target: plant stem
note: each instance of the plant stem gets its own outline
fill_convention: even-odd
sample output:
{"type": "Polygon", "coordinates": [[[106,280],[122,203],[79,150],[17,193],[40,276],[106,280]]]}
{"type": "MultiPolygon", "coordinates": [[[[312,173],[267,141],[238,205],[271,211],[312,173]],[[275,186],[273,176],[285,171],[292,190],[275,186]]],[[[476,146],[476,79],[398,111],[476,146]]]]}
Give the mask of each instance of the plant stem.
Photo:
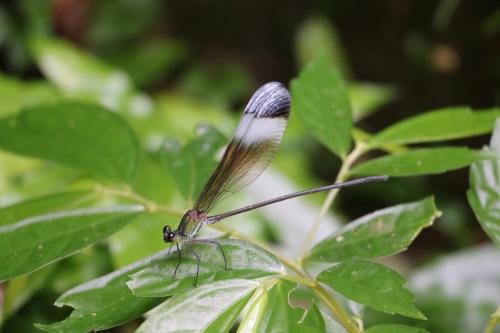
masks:
{"type": "Polygon", "coordinates": [[[287,280],[305,285],[312,288],[316,287],[317,284],[318,283],[308,278],[303,277],[298,275],[292,275],[288,274],[283,276],[282,277],[282,278],[287,280]]]}
{"type": "MultiPolygon", "coordinates": [[[[329,192],[322,206],[319,214],[312,226],[301,249],[299,257],[299,262],[302,262],[316,235],[320,225],[331,206],[339,190],[335,189],[329,192]]],[[[365,151],[365,146],[359,142],[348,156],[347,156],[342,165],[336,178],[335,183],[345,181],[352,165],[365,151]]]]}
{"type": "Polygon", "coordinates": [[[144,205],[147,211],[154,213],[155,212],[162,212],[168,214],[179,216],[183,216],[184,211],[171,207],[162,205],[154,201],[152,201],[136,193],[129,189],[124,190],[120,190],[106,187],[99,184],[95,189],[96,193],[104,195],[108,195],[120,198],[128,199],[144,205]]]}
{"type": "Polygon", "coordinates": [[[349,333],[359,333],[361,332],[351,319],[349,315],[345,312],[338,302],[323,288],[318,284],[314,287],[311,287],[315,293],[329,309],[339,320],[349,333]]]}
{"type": "Polygon", "coordinates": [[[487,325],[484,330],[483,333],[493,333],[495,329],[495,328],[500,320],[500,307],[498,307],[495,312],[491,315],[490,320],[489,320],[487,325]]]}

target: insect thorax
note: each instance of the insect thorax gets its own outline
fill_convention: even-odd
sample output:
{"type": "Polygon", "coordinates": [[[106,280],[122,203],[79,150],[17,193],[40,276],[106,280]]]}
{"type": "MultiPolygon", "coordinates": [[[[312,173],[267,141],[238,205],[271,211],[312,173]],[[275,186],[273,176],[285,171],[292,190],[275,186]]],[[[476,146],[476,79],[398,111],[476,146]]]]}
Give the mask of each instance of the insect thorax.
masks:
{"type": "Polygon", "coordinates": [[[177,231],[179,236],[183,238],[192,238],[198,233],[201,228],[206,222],[207,218],[207,214],[205,212],[194,210],[188,210],[184,215],[180,223],[177,231]]]}

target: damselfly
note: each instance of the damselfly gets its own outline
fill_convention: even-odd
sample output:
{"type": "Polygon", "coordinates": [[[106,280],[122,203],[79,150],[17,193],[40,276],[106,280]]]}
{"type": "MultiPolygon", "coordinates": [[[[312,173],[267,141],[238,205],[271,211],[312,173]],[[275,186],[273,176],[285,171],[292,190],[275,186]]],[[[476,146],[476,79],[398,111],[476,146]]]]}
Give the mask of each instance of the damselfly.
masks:
{"type": "MultiPolygon", "coordinates": [[[[210,239],[195,239],[203,225],[217,223],[225,218],[288,199],[305,195],[364,183],[387,180],[388,176],[372,176],[289,194],[224,213],[210,216],[208,214],[217,203],[227,196],[240,190],[254,181],[265,169],[270,163],[278,148],[287,125],[290,110],[291,98],[289,92],[280,82],[270,82],[259,88],[254,94],[245,108],[243,115],[218,165],[203,189],[193,208],[187,211],[184,215],[176,231],[167,226],[163,227],[163,236],[165,241],[176,245],[179,260],[174,272],[174,279],[182,259],[179,244],[185,241],[213,244],[218,247],[224,260],[224,268],[227,269],[227,261],[223,249],[217,241],[210,239]]],[[[192,247],[192,253],[198,264],[195,281],[196,286],[199,270],[199,257],[192,247]]]]}

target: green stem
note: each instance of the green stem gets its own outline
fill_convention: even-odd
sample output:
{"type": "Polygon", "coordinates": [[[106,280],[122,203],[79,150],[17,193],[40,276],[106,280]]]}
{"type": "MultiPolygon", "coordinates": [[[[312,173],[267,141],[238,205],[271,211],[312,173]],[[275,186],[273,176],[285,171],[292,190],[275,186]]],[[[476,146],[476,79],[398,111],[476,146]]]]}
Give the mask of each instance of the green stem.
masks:
{"type": "MultiPolygon", "coordinates": [[[[302,262],[316,235],[320,225],[331,206],[338,193],[339,189],[334,189],[329,192],[322,206],[319,214],[313,224],[301,249],[299,257],[299,262],[302,262]]],[[[347,156],[342,165],[336,178],[335,183],[345,181],[348,176],[350,169],[353,164],[361,155],[365,153],[365,146],[362,144],[357,144],[354,150],[347,156]]]]}
{"type": "Polygon", "coordinates": [[[125,190],[122,190],[110,188],[100,185],[95,188],[96,193],[103,195],[108,195],[129,200],[134,201],[141,204],[145,206],[146,210],[152,213],[158,212],[162,212],[168,214],[183,217],[184,211],[171,207],[162,205],[154,201],[152,201],[136,193],[129,189],[125,190]]]}
{"type": "Polygon", "coordinates": [[[491,315],[490,320],[489,320],[487,325],[484,330],[483,333],[493,333],[496,327],[500,320],[500,307],[498,307],[495,312],[491,315]]]}
{"type": "Polygon", "coordinates": [[[308,278],[303,277],[298,275],[292,275],[288,274],[283,276],[282,277],[282,278],[287,280],[293,282],[299,283],[307,286],[313,288],[317,286],[317,282],[314,281],[308,278]]]}
{"type": "Polygon", "coordinates": [[[318,284],[314,287],[312,289],[318,297],[339,320],[349,333],[361,333],[360,329],[358,328],[350,317],[344,310],[336,300],[324,289],[318,284]]]}

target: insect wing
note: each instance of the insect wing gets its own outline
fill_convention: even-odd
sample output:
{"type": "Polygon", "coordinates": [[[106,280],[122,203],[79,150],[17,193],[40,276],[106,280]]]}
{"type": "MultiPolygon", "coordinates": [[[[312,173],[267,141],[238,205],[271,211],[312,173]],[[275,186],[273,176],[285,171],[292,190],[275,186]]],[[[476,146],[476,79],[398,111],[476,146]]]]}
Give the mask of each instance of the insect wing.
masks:
{"type": "Polygon", "coordinates": [[[278,148],[287,125],[291,100],[289,92],[280,82],[270,82],[259,88],[252,97],[246,107],[239,124],[218,165],[202,191],[195,205],[194,210],[208,212],[221,200],[225,197],[240,190],[254,181],[266,168],[270,163],[278,148]]]}

